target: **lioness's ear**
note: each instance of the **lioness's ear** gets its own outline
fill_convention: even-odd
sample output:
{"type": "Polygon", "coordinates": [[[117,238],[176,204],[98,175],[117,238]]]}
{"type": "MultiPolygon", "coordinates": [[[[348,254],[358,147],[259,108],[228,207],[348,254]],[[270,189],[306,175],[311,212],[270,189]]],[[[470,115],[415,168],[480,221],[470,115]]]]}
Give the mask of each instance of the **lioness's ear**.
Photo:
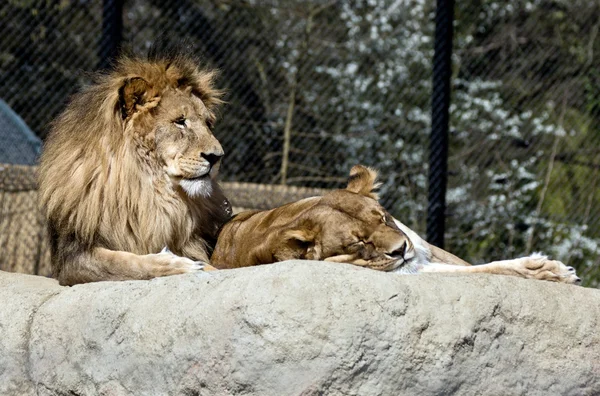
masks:
{"type": "Polygon", "coordinates": [[[314,234],[311,232],[307,230],[301,229],[296,229],[294,230],[290,230],[286,231],[284,235],[284,239],[292,239],[305,243],[312,242],[314,239],[314,234]]]}
{"type": "Polygon", "coordinates": [[[295,229],[286,231],[283,236],[283,240],[285,240],[288,247],[294,255],[287,259],[295,258],[316,260],[320,259],[320,249],[315,244],[315,234],[312,230],[306,229],[295,229]]]}
{"type": "Polygon", "coordinates": [[[157,93],[147,81],[139,77],[127,78],[119,90],[119,100],[122,118],[126,119],[130,117],[135,113],[144,109],[156,106],[158,102],[157,93]]]}
{"type": "Polygon", "coordinates": [[[370,168],[360,165],[356,165],[351,169],[347,187],[346,190],[378,200],[379,198],[377,194],[373,190],[377,189],[382,184],[377,181],[377,172],[370,168]]]}

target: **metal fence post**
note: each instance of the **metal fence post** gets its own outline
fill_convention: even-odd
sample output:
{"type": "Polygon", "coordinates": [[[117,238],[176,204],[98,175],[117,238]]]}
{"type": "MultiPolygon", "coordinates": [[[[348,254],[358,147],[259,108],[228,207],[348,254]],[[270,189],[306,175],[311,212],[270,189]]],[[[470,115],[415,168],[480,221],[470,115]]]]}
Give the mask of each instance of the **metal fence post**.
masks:
{"type": "Polygon", "coordinates": [[[454,0],[437,0],[437,6],[435,20],[435,37],[433,65],[432,114],[432,126],[430,140],[427,228],[427,238],[428,242],[443,249],[445,226],[445,199],[447,183],[448,141],[451,70],[451,60],[453,37],[454,0]]]}
{"type": "Polygon", "coordinates": [[[103,0],[103,10],[102,29],[99,47],[99,61],[98,68],[103,69],[109,67],[111,63],[118,53],[119,47],[122,41],[123,19],[123,0],[103,0]]]}

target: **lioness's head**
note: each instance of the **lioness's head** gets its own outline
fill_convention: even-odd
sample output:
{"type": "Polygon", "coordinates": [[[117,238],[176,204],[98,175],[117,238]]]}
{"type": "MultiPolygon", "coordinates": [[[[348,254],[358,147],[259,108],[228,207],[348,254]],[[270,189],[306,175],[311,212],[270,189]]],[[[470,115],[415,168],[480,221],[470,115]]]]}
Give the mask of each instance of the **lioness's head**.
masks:
{"type": "MultiPolygon", "coordinates": [[[[171,58],[167,60],[157,59],[141,68],[134,69],[123,81],[119,91],[119,102],[120,110],[126,130],[130,130],[144,145],[156,155],[174,184],[180,187],[190,196],[210,196],[213,186],[211,180],[216,176],[220,162],[224,152],[218,140],[213,136],[212,131],[215,120],[215,106],[220,102],[219,97],[220,93],[211,86],[215,74],[210,71],[200,70],[186,58],[171,58]]],[[[127,68],[127,59],[121,67],[127,68]]]]}
{"type": "Polygon", "coordinates": [[[405,260],[412,256],[413,247],[406,235],[400,230],[389,213],[379,204],[374,190],[378,185],[374,170],[359,165],[352,168],[346,189],[333,191],[320,198],[319,203],[301,215],[303,226],[289,231],[285,234],[290,244],[296,244],[301,252],[301,258],[347,263],[384,271],[390,271],[403,264],[405,260]]]}
{"type": "Polygon", "coordinates": [[[348,263],[383,271],[390,271],[397,268],[414,255],[414,248],[409,239],[398,227],[393,219],[377,201],[377,195],[372,191],[377,187],[376,172],[363,166],[358,165],[352,168],[347,188],[333,191],[321,197],[309,198],[265,212],[249,212],[240,214],[224,226],[220,234],[212,259],[213,264],[220,268],[228,268],[270,263],[292,259],[306,259],[348,263]]]}

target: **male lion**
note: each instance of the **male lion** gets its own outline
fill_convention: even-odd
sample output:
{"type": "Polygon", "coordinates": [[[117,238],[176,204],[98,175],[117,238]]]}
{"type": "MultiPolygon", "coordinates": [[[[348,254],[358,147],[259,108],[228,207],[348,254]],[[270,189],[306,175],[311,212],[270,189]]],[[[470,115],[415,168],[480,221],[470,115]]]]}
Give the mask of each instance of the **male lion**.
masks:
{"type": "Polygon", "coordinates": [[[211,259],[212,264],[218,268],[233,268],[270,263],[292,259],[309,259],[352,264],[378,270],[403,273],[436,272],[486,273],[510,275],[567,283],[580,283],[574,269],[544,256],[538,255],[474,266],[443,250],[428,244],[414,232],[397,220],[392,218],[378,202],[378,197],[373,191],[378,185],[375,171],[359,165],[352,168],[349,181],[346,189],[333,191],[321,197],[308,198],[267,211],[250,211],[239,214],[223,226],[211,259]]]}
{"type": "Polygon", "coordinates": [[[108,280],[144,279],[201,270],[209,259],[209,250],[215,242],[218,229],[230,216],[230,207],[215,180],[223,150],[211,131],[220,94],[213,86],[214,72],[200,69],[192,59],[180,53],[163,54],[153,51],[146,60],[130,57],[121,59],[112,72],[97,76],[94,83],[75,96],[54,123],[45,144],[39,171],[39,188],[41,205],[49,226],[54,274],[62,285],[108,280]]]}

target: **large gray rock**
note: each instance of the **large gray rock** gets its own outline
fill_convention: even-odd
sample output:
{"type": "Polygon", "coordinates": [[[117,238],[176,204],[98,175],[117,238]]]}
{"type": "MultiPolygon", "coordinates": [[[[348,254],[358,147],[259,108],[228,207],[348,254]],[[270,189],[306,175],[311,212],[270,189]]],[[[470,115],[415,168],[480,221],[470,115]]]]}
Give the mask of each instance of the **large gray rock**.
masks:
{"type": "Polygon", "coordinates": [[[23,395],[35,393],[33,384],[29,377],[30,362],[29,357],[29,344],[31,337],[30,329],[37,310],[48,300],[63,290],[54,280],[41,277],[14,274],[0,271],[0,395],[23,395]]]}
{"type": "Polygon", "coordinates": [[[573,286],[499,276],[413,275],[386,274],[346,265],[315,262],[289,262],[261,267],[163,278],[148,281],[106,282],[64,288],[49,279],[0,272],[0,395],[209,395],[232,394],[256,395],[319,394],[380,395],[600,395],[600,291],[573,286]]]}

